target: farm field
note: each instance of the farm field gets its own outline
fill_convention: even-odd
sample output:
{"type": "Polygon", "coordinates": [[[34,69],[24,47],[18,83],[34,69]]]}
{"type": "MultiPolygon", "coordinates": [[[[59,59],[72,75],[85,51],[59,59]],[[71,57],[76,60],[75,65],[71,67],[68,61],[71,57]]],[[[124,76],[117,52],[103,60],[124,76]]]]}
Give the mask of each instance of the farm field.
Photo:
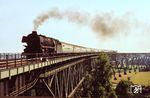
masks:
{"type": "Polygon", "coordinates": [[[112,76],[112,80],[111,78],[112,83],[117,84],[120,82],[118,81],[124,80],[128,80],[129,77],[131,82],[132,81],[135,85],[136,84],[147,86],[150,85],[150,72],[136,72],[136,75],[135,72],[129,73],[126,74],[128,75],[124,75],[122,71],[121,76],[123,77],[119,77],[119,75],[117,72],[116,75],[117,80],[114,80],[114,76],[112,76]]]}

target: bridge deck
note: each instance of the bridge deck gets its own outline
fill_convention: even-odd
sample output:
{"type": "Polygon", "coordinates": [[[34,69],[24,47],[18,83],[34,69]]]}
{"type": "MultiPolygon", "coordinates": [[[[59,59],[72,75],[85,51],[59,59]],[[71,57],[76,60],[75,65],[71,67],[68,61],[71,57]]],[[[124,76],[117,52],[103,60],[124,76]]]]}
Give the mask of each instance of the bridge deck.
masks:
{"type": "MultiPolygon", "coordinates": [[[[12,67],[2,67],[5,69],[1,69],[0,72],[0,79],[9,78],[11,78],[13,76],[27,72],[29,72],[33,70],[47,66],[50,66],[57,63],[62,62],[73,59],[82,57],[91,56],[94,54],[81,54],[83,55],[74,56],[64,57],[60,57],[47,59],[47,61],[41,62],[29,62],[28,60],[28,63],[24,63],[24,65],[22,61],[22,66],[16,65],[18,66],[12,67]]],[[[4,62],[3,60],[0,64],[2,64],[4,62]]],[[[13,61],[8,61],[11,62],[13,61]]],[[[21,65],[20,62],[19,64],[21,65]]],[[[13,62],[12,64],[14,64],[13,62]]]]}

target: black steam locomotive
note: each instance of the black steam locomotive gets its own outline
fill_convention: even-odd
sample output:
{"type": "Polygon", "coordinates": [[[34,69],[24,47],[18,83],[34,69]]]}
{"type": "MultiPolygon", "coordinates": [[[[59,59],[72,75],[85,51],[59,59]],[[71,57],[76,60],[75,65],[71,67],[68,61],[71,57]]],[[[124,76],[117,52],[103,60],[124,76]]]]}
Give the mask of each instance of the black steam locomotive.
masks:
{"type": "Polygon", "coordinates": [[[23,36],[22,41],[23,43],[24,41],[27,45],[25,46],[24,53],[57,53],[57,52],[61,47],[61,42],[58,41],[58,40],[44,36],[45,35],[38,35],[36,31],[32,31],[32,33],[27,36],[23,36]]]}

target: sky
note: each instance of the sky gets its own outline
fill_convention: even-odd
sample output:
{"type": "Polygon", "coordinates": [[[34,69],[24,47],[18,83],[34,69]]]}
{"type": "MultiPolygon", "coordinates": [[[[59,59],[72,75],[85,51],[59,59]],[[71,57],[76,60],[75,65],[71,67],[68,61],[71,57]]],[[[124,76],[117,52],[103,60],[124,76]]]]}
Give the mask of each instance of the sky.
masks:
{"type": "Polygon", "coordinates": [[[22,36],[25,36],[31,33],[34,27],[34,22],[37,18],[37,17],[55,9],[57,9],[61,12],[71,11],[72,12],[78,12],[84,14],[88,13],[86,17],[87,17],[88,24],[82,24],[71,21],[66,18],[59,19],[51,17],[45,21],[37,28],[38,34],[46,35],[46,36],[55,38],[61,41],[82,46],[93,48],[110,50],[114,50],[120,52],[150,52],[150,28],[149,30],[150,24],[150,12],[149,14],[150,5],[149,7],[150,1],[148,0],[0,0],[0,53],[6,53],[23,52],[24,46],[23,48],[23,43],[21,43],[22,36]],[[100,20],[96,20],[94,23],[101,22],[105,19],[104,23],[107,22],[106,27],[109,27],[109,30],[102,30],[98,31],[100,27],[93,30],[92,19],[97,16],[101,16],[100,20]],[[107,36],[103,36],[104,32],[102,31],[108,31],[109,35],[107,36]],[[112,31],[111,27],[115,27],[116,23],[118,28],[112,31]]]}

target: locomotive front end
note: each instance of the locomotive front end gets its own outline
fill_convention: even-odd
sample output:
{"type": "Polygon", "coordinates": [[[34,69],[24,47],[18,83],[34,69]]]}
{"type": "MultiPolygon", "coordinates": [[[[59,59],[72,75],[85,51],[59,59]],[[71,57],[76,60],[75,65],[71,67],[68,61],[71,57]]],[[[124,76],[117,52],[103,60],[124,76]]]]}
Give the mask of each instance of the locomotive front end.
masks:
{"type": "Polygon", "coordinates": [[[24,51],[24,53],[41,53],[42,51],[41,52],[40,42],[39,35],[38,37],[37,31],[32,31],[32,33],[26,36],[23,36],[22,41],[24,43],[26,43],[24,51]]]}

